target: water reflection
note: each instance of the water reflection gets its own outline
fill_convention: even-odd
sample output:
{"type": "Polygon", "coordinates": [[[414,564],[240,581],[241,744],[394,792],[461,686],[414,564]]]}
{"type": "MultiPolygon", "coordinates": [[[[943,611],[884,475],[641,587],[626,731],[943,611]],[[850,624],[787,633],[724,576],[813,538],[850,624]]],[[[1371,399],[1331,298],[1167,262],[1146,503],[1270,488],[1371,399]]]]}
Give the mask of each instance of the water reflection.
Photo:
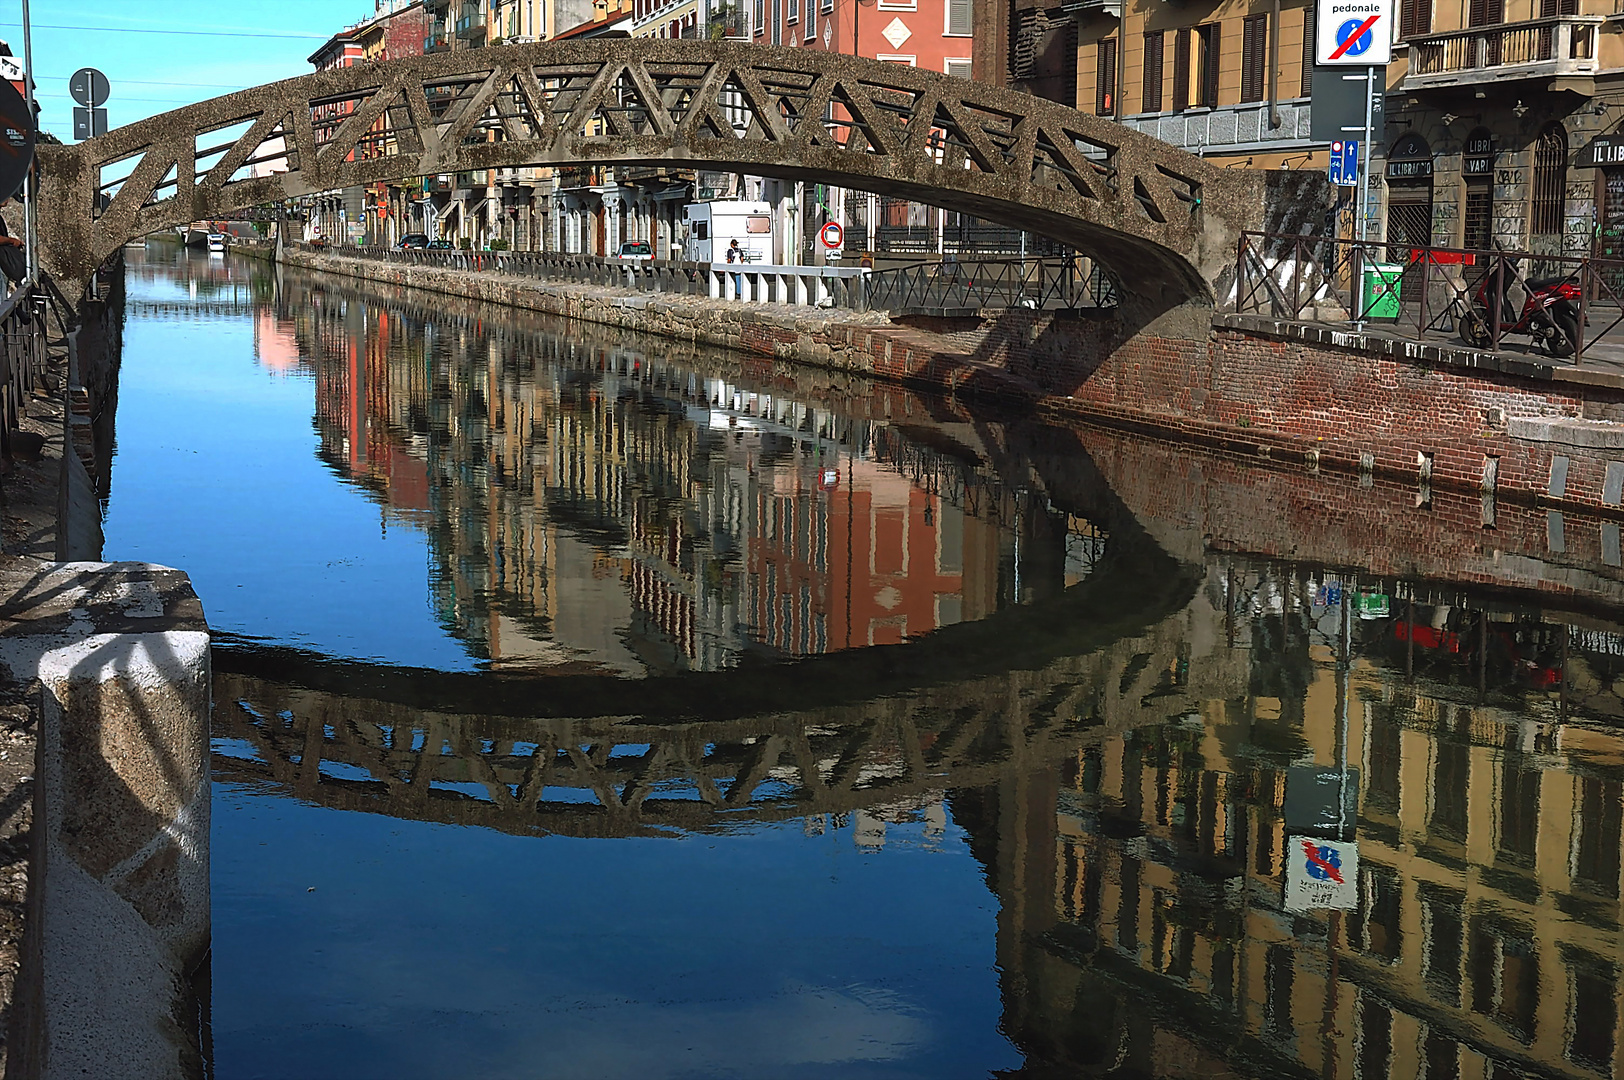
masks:
{"type": "MultiPolygon", "coordinates": [[[[1574,521],[1563,552],[1545,551],[1545,515],[1501,507],[1497,533],[1453,540],[1449,496],[1417,516],[1411,494],[1242,467],[1099,432],[1063,432],[823,374],[633,340],[438,298],[356,290],[336,278],[260,275],[249,314],[263,384],[308,392],[300,407],[329,480],[371,500],[380,529],[414,537],[423,557],[379,586],[379,596],[428,592],[444,633],[486,660],[464,673],[325,654],[292,630],[217,651],[214,1029],[220,1075],[1063,1076],[1609,1077],[1617,1073],[1621,1027],[1620,851],[1624,846],[1624,632],[1605,542],[1587,562],[1578,539],[1607,529],[1574,521]],[[1346,911],[1283,909],[1288,837],[1341,835],[1359,845],[1355,905],[1346,911]],[[1335,553],[1380,529],[1379,556],[1334,567],[1249,552],[1335,553]],[[1355,540],[1322,524],[1347,504],[1359,509],[1355,540]]],[[[347,552],[313,531],[318,559],[347,552]]]]}
{"type": "Polygon", "coordinates": [[[668,346],[600,345],[517,319],[501,323],[407,302],[369,302],[311,282],[291,281],[281,296],[288,317],[262,336],[261,361],[268,364],[263,342],[293,339],[317,378],[316,415],[322,459],[383,502],[391,519],[426,529],[434,562],[433,594],[443,622],[493,664],[638,674],[728,668],[746,656],[799,657],[906,640],[1052,592],[1069,580],[1034,571],[1032,545],[1040,534],[1056,567],[1069,540],[1076,553],[1069,581],[1080,577],[1105,537],[1092,522],[1053,520],[1053,510],[997,473],[974,428],[919,419],[915,425],[849,415],[790,396],[744,368],[703,370],[668,346]]]}

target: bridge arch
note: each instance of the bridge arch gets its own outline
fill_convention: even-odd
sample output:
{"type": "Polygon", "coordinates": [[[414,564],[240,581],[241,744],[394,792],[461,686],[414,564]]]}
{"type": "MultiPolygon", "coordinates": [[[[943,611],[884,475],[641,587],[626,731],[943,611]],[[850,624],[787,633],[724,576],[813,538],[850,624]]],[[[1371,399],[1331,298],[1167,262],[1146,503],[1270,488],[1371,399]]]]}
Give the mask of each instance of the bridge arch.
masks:
{"type": "Polygon", "coordinates": [[[1253,173],[1222,169],[1110,121],[1025,94],[909,67],[840,54],[739,44],[651,39],[607,39],[494,47],[334,69],[230,94],[137,122],[76,146],[42,148],[42,264],[59,278],[79,282],[126,241],[175,225],[330,189],[450,172],[527,166],[668,165],[829,183],[924,202],[1050,236],[1100,259],[1126,283],[1130,301],[1150,316],[1191,301],[1211,303],[1212,283],[1233,259],[1237,232],[1263,217],[1263,180],[1253,173]]]}

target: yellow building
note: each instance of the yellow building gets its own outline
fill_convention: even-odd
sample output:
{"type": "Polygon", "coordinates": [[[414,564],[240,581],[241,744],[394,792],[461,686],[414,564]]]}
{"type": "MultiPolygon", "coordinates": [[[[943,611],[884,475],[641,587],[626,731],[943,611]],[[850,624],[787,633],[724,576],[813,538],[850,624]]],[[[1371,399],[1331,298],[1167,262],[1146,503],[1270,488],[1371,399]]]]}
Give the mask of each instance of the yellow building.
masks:
{"type": "MultiPolygon", "coordinates": [[[[1611,0],[1478,0],[1457,5],[1397,0],[1385,119],[1372,188],[1373,226],[1387,239],[1404,243],[1618,256],[1624,236],[1624,152],[1613,152],[1624,111],[1624,37],[1611,0]]],[[[1056,10],[1015,6],[1003,17],[1010,58],[1007,79],[1019,86],[1059,98],[1055,76],[1075,40],[1074,105],[1233,167],[1325,169],[1328,149],[1310,138],[1314,6],[1275,0],[1234,0],[1198,6],[1153,0],[1087,0],[1056,10]]]]}

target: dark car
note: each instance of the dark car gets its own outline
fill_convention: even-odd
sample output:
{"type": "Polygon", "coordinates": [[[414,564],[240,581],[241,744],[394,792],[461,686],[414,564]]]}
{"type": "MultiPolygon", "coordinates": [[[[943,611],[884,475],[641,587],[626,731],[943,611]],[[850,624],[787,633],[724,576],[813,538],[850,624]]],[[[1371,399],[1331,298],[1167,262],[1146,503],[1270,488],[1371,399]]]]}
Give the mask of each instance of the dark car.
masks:
{"type": "Polygon", "coordinates": [[[402,236],[398,244],[399,249],[424,249],[430,246],[428,235],[421,233],[410,233],[402,236]]]}
{"type": "Polygon", "coordinates": [[[453,246],[450,241],[441,239],[429,241],[426,245],[427,249],[432,250],[452,250],[453,246]]]}

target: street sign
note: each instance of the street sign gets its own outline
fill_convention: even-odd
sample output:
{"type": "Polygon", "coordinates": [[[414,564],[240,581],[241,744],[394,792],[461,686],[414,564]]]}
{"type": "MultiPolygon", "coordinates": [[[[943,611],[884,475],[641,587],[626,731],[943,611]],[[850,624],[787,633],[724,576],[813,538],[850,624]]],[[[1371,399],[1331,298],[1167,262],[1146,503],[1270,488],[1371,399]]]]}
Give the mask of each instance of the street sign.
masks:
{"type": "Polygon", "coordinates": [[[1349,69],[1330,66],[1316,66],[1313,78],[1310,116],[1312,140],[1319,142],[1361,138],[1364,132],[1367,97],[1371,120],[1371,137],[1379,145],[1382,140],[1386,91],[1384,68],[1349,69]]]}
{"type": "Polygon", "coordinates": [[[825,248],[832,249],[840,248],[843,244],[843,228],[838,222],[830,221],[824,224],[820,231],[820,239],[825,248]]]}
{"type": "Polygon", "coordinates": [[[74,107],[73,112],[74,138],[81,141],[107,134],[107,110],[102,108],[74,107]]]}
{"type": "Polygon", "coordinates": [[[1392,18],[1392,0],[1330,0],[1317,6],[1317,17],[1315,59],[1318,64],[1337,65],[1383,66],[1391,60],[1392,18]]]}
{"type": "Polygon", "coordinates": [[[70,78],[70,93],[74,101],[82,107],[93,109],[105,104],[110,95],[110,83],[106,76],[95,68],[86,67],[78,70],[70,78]]]}
{"type": "Polygon", "coordinates": [[[1298,913],[1314,909],[1352,910],[1358,906],[1358,866],[1357,843],[1350,841],[1335,841],[1311,837],[1291,836],[1287,839],[1284,909],[1298,913]]]}
{"type": "Polygon", "coordinates": [[[1332,185],[1353,187],[1358,185],[1359,145],[1358,140],[1333,140],[1331,144],[1328,178],[1332,185]]]}
{"type": "Polygon", "coordinates": [[[20,191],[32,160],[37,133],[37,120],[28,108],[25,99],[10,82],[0,82],[0,201],[10,198],[20,191]]]}

